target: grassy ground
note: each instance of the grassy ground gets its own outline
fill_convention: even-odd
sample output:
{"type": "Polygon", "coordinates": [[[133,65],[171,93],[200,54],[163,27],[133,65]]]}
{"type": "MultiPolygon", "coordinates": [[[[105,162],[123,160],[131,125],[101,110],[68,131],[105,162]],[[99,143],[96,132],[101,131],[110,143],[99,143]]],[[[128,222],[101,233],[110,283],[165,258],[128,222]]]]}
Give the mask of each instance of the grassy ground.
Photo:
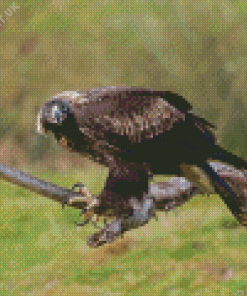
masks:
{"type": "MultiPolygon", "coordinates": [[[[204,196],[200,195],[195,196],[190,202],[171,212],[158,214],[158,221],[153,220],[147,225],[125,234],[124,238],[118,240],[111,244],[103,246],[98,249],[91,249],[86,244],[86,237],[96,230],[91,226],[78,229],[73,222],[79,220],[79,211],[68,207],[63,211],[60,205],[54,202],[1,180],[0,243],[0,295],[138,295],[200,295],[235,295],[247,289],[247,233],[230,214],[226,207],[217,195],[204,196]]],[[[48,175],[41,176],[63,186],[71,187],[78,179],[66,176],[48,175]]],[[[99,191],[104,180],[90,180],[84,181],[94,194],[99,191]]]]}

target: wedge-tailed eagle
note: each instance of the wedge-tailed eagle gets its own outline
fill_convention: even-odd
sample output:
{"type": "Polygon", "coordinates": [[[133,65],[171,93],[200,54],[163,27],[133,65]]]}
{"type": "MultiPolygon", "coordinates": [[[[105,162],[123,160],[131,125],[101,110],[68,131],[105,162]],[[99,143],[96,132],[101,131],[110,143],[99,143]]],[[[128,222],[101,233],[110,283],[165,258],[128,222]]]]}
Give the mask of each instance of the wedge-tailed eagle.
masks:
{"type": "Polygon", "coordinates": [[[247,169],[247,161],[225,150],[217,141],[214,134],[215,126],[197,115],[192,110],[192,106],[183,97],[169,91],[159,91],[147,88],[114,86],[87,90],[62,92],[44,103],[39,112],[37,119],[37,130],[41,133],[52,132],[59,144],[71,150],[90,157],[94,160],[109,167],[109,174],[104,187],[98,198],[88,205],[87,210],[95,214],[95,210],[111,209],[116,217],[128,217],[129,221],[142,224],[153,215],[155,201],[145,198],[148,191],[148,180],[155,174],[182,176],[191,181],[203,187],[201,176],[194,168],[198,167],[207,174],[215,190],[222,198],[228,207],[242,225],[247,226],[246,201],[244,191],[232,186],[226,179],[220,177],[215,168],[211,165],[209,161],[217,160],[225,162],[242,171],[247,169]],[[139,217],[136,213],[135,209],[139,209],[139,217]]]}

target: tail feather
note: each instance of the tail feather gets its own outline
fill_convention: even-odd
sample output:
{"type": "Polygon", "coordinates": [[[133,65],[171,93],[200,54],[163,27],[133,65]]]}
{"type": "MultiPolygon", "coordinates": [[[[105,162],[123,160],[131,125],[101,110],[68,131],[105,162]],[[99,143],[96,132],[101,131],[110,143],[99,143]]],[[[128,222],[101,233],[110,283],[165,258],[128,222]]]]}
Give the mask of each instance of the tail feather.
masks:
{"type": "MultiPolygon", "coordinates": [[[[247,176],[243,172],[224,164],[212,162],[210,162],[203,165],[202,168],[207,174],[210,178],[212,182],[216,192],[220,195],[230,210],[242,226],[247,226],[247,176]]],[[[233,158],[230,154],[226,154],[227,160],[225,158],[221,158],[221,160],[226,161],[232,164],[238,168],[245,165],[245,162],[238,158],[233,155],[233,158]]]]}
{"type": "Polygon", "coordinates": [[[217,152],[214,153],[212,157],[212,160],[218,160],[229,163],[235,167],[240,170],[247,170],[247,161],[242,158],[235,155],[231,153],[220,147],[218,147],[217,152]]]}

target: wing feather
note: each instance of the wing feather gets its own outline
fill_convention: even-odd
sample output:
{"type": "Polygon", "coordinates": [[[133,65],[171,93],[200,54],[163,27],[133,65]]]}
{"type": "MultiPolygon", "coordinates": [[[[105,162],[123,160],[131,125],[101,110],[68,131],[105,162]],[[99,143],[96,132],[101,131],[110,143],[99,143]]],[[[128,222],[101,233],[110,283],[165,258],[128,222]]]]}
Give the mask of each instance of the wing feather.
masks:
{"type": "Polygon", "coordinates": [[[143,142],[142,140],[149,139],[172,129],[174,125],[182,121],[188,120],[188,123],[195,126],[205,133],[216,142],[213,135],[214,126],[204,119],[199,117],[191,111],[191,106],[183,97],[168,91],[159,91],[137,87],[115,87],[117,86],[78,91],[69,91],[63,92],[53,97],[43,105],[37,117],[37,130],[42,133],[47,130],[51,130],[60,144],[74,151],[83,153],[85,144],[93,158],[108,165],[113,162],[114,158],[120,156],[117,152],[122,153],[128,148],[130,144],[143,142]],[[55,105],[60,107],[59,121],[57,120],[53,111],[55,105]]]}
{"type": "MultiPolygon", "coordinates": [[[[143,88],[119,87],[109,87],[105,88],[81,91],[71,94],[68,91],[56,96],[56,99],[66,99],[69,106],[76,119],[81,130],[89,136],[93,137],[93,134],[103,140],[105,133],[114,133],[120,135],[126,135],[131,143],[140,142],[144,139],[149,139],[166,131],[171,129],[175,123],[185,120],[185,114],[166,101],[166,94],[170,92],[161,92],[143,88]],[[91,126],[95,128],[89,132],[91,126]]],[[[184,99],[178,96],[178,100],[182,100],[187,103],[184,99]]]]}

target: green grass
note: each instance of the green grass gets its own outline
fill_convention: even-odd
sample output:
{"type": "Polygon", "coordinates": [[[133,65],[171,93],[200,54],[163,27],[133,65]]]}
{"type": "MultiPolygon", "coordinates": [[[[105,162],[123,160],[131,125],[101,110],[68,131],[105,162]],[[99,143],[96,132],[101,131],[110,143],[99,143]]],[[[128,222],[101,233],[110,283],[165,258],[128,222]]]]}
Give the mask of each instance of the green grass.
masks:
{"type": "MultiPolygon", "coordinates": [[[[234,295],[234,291],[247,289],[245,281],[247,274],[247,232],[232,216],[217,195],[206,196],[200,195],[195,196],[190,202],[175,210],[165,213],[158,213],[158,221],[153,220],[147,225],[127,233],[124,237],[111,244],[95,249],[89,248],[86,244],[86,237],[96,230],[91,226],[77,229],[73,222],[79,218],[79,211],[68,207],[63,210],[59,204],[1,180],[0,245],[0,295],[44,295],[45,291],[50,291],[51,295],[60,295],[62,289],[64,295],[124,295],[183,295],[187,293],[191,295],[234,295]]],[[[47,178],[61,185],[66,183],[69,188],[76,180],[67,176],[51,175],[47,176],[43,174],[42,178],[47,178]]]]}

